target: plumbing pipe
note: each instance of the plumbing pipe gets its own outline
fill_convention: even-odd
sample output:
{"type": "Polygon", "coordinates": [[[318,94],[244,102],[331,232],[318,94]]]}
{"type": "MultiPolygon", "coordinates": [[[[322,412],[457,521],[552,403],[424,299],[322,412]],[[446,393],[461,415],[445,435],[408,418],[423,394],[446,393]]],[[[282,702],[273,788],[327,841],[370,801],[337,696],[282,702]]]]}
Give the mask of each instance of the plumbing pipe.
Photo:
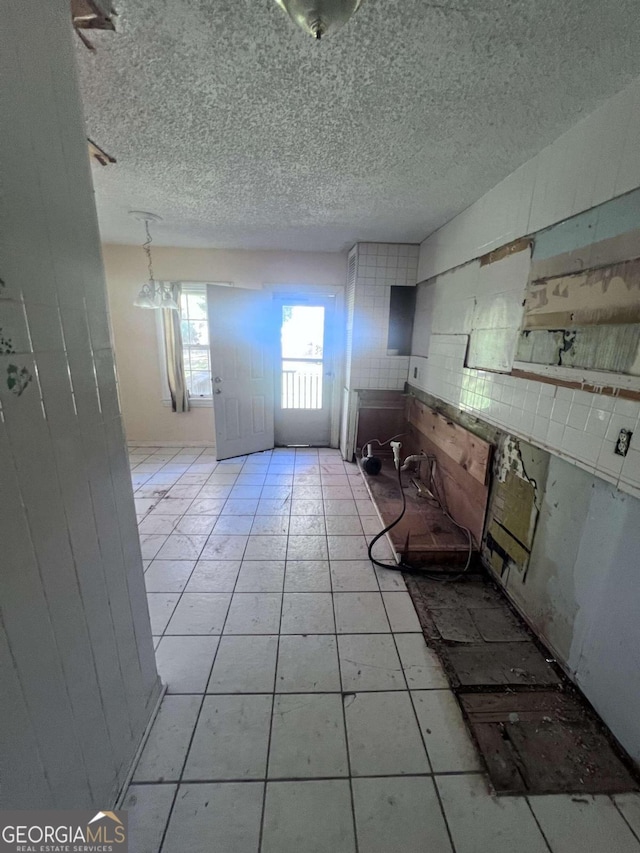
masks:
{"type": "Polygon", "coordinates": [[[401,461],[400,454],[400,450],[402,446],[402,442],[396,441],[391,441],[390,443],[393,453],[395,469],[400,470],[400,465],[401,461]]]}
{"type": "Polygon", "coordinates": [[[407,470],[411,464],[416,463],[424,462],[428,458],[426,454],[415,454],[406,457],[400,469],[402,471],[407,470]]]}

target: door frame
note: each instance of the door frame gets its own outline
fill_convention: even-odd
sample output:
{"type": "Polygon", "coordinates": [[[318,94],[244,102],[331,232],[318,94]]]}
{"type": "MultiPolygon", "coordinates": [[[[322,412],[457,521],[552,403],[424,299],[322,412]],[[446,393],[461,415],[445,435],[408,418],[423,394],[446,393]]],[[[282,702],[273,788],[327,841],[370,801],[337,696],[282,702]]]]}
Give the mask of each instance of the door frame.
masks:
{"type": "Polygon", "coordinates": [[[333,331],[334,347],[334,378],[331,399],[331,414],[330,447],[335,448],[339,447],[339,440],[343,384],[344,386],[345,330],[344,325],[345,307],[344,287],[340,286],[272,283],[263,285],[264,291],[270,291],[274,294],[293,297],[298,296],[328,296],[336,298],[334,315],[336,326],[333,331]]]}

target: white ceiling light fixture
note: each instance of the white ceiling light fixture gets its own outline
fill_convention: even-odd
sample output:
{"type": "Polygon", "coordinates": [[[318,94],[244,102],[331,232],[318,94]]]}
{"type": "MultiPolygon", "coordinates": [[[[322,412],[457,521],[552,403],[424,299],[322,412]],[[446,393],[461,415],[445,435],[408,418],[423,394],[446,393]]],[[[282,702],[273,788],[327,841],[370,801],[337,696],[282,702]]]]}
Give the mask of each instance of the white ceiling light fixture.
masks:
{"type": "Polygon", "coordinates": [[[154,278],[151,253],[152,239],[148,223],[161,221],[161,217],[155,214],[144,211],[129,211],[130,216],[137,220],[145,223],[146,240],[143,244],[143,248],[146,254],[149,277],[148,281],[142,285],[140,292],[134,302],[134,306],[147,309],[162,309],[179,310],[179,306],[174,299],[169,285],[161,282],[156,282],[154,278]]]}
{"type": "Polygon", "coordinates": [[[275,0],[278,4],[303,31],[319,40],[326,35],[332,34],[341,28],[359,8],[364,0],[275,0]]]}

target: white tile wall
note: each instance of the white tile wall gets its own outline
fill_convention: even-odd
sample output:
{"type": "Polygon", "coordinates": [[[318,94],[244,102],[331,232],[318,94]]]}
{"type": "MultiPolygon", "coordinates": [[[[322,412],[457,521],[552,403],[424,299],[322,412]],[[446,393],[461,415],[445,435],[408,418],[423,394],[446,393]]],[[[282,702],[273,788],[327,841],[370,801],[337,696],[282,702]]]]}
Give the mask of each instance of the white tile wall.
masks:
{"type": "Polygon", "coordinates": [[[612,483],[622,491],[640,497],[640,403],[591,393],[464,367],[467,339],[465,334],[437,334],[432,334],[428,358],[413,356],[410,361],[409,380],[411,384],[481,419],[547,450],[612,483]],[[629,453],[624,459],[614,453],[615,440],[622,427],[634,432],[629,453]]]}
{"type": "Polygon", "coordinates": [[[0,808],[76,808],[112,804],[126,777],[160,688],[153,651],[129,470],[119,409],[106,306],[104,278],[81,104],[75,80],[74,46],[67,0],[53,0],[34,11],[17,0],[4,3],[0,43],[0,75],[6,88],[0,149],[2,168],[0,278],[0,325],[3,337],[12,339],[14,353],[0,356],[0,730],[0,808]],[[7,386],[8,365],[26,366],[34,379],[19,396],[7,386]]]}
{"type": "Polygon", "coordinates": [[[390,293],[391,286],[414,286],[416,281],[419,246],[415,245],[372,243],[359,243],[357,247],[357,269],[352,351],[348,356],[349,371],[347,377],[347,387],[353,389],[402,390],[407,379],[409,356],[388,356],[387,351],[390,293]]]}
{"type": "Polygon", "coordinates": [[[564,134],[421,244],[418,280],[423,281],[468,261],[521,236],[532,233],[634,189],[640,185],[640,78],[564,134]]]}

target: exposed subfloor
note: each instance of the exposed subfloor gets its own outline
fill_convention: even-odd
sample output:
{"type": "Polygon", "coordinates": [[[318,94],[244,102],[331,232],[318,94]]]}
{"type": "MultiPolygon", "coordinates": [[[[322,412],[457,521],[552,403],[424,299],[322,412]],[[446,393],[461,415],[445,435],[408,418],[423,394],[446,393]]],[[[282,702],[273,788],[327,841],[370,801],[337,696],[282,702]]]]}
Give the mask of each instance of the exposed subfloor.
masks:
{"type": "Polygon", "coordinates": [[[133,448],[131,457],[151,615],[160,673],[168,689],[123,804],[129,811],[131,853],[391,853],[507,853],[640,852],[640,797],[636,794],[610,796],[493,796],[442,667],[428,647],[400,573],[373,569],[366,557],[367,538],[379,529],[379,521],[356,467],[342,462],[336,450],[279,450],[218,464],[211,449],[133,448]]]}
{"type": "Polygon", "coordinates": [[[564,793],[581,794],[619,793],[639,790],[637,781],[626,767],[603,724],[581,695],[543,651],[519,616],[513,612],[500,589],[484,576],[459,576],[454,584],[414,574],[405,580],[429,645],[437,652],[465,715],[488,770],[492,786],[498,793],[564,793]]]}

